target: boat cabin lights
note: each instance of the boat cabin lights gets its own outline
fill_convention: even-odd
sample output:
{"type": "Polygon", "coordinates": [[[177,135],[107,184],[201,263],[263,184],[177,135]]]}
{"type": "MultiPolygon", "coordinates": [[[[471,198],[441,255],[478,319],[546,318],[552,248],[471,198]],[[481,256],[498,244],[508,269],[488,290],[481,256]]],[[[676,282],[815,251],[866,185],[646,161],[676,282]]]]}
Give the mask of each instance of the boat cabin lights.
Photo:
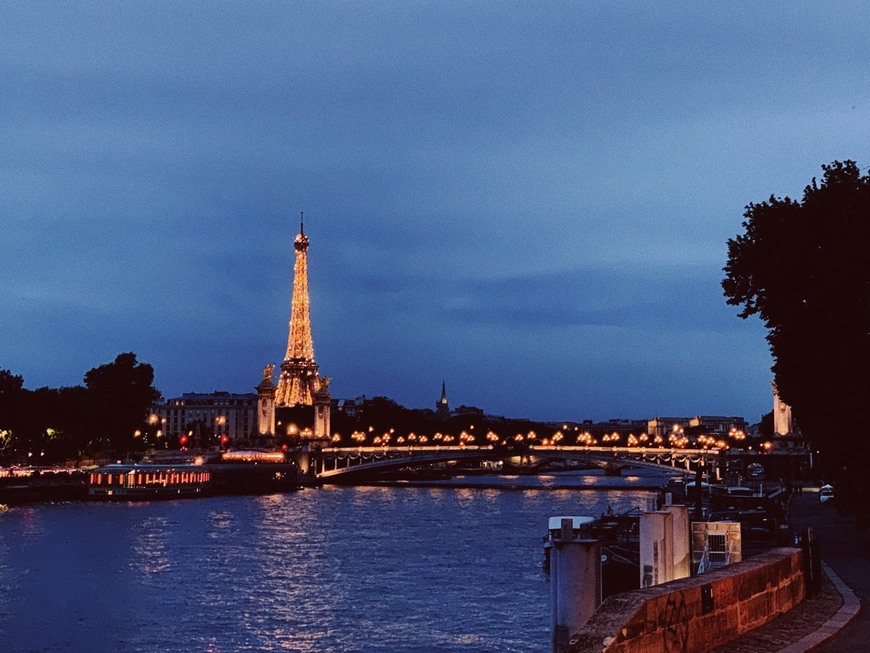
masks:
{"type": "Polygon", "coordinates": [[[280,463],[285,461],[285,456],[283,452],[279,451],[232,451],[221,454],[221,459],[226,462],[263,462],[280,463]]]}

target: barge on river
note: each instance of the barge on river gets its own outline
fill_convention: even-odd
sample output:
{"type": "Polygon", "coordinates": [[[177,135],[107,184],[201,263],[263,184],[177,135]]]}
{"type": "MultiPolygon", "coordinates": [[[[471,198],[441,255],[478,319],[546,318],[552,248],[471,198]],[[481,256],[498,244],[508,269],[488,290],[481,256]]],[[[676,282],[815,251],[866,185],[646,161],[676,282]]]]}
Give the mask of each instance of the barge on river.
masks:
{"type": "Polygon", "coordinates": [[[212,493],[212,472],[202,465],[156,465],[110,464],[93,470],[90,474],[88,492],[90,498],[96,500],[117,500],[126,501],[197,497],[212,493]]]}
{"type": "Polygon", "coordinates": [[[283,453],[255,452],[235,452],[231,455],[225,455],[221,462],[207,463],[122,463],[105,465],[90,471],[88,487],[88,498],[95,500],[126,501],[193,498],[214,495],[241,495],[282,493],[299,489],[299,469],[293,461],[285,461],[283,453]]]}

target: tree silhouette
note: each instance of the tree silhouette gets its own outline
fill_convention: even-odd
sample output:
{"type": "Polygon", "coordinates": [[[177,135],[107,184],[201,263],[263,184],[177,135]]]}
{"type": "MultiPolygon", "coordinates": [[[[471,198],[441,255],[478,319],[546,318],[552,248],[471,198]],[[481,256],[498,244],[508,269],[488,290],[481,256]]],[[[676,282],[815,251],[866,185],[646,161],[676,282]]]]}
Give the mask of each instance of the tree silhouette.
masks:
{"type": "Polygon", "coordinates": [[[84,376],[84,381],[89,392],[94,411],[86,417],[91,426],[94,436],[107,438],[116,452],[125,453],[135,446],[135,433],[144,429],[147,410],[149,406],[160,399],[160,393],[152,386],[154,373],[151,365],[137,362],[135,353],[122,353],[117,356],[114,362],[91,369],[84,376]]]}
{"type": "Polygon", "coordinates": [[[781,398],[791,407],[804,435],[823,453],[830,474],[838,474],[857,504],[869,484],[857,468],[870,456],[870,445],[862,431],[862,407],[870,389],[868,366],[870,362],[870,265],[866,259],[870,250],[870,176],[861,174],[855,162],[849,160],[822,166],[823,174],[820,183],[814,178],[799,201],[771,196],[769,201],[748,205],[744,214],[744,233],[728,241],[728,260],[722,285],[729,304],[742,307],[741,318],[757,315],[768,330],[767,339],[775,362],[772,369],[781,398]]]}

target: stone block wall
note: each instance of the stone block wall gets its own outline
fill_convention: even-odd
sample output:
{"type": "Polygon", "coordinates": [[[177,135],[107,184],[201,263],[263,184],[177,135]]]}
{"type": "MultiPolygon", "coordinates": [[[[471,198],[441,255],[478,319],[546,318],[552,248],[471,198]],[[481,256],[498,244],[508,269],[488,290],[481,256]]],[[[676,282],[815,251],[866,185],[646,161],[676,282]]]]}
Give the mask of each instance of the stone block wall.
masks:
{"type": "Polygon", "coordinates": [[[800,549],[778,548],[745,561],[709,573],[609,597],[604,601],[584,628],[572,638],[568,651],[574,653],[703,653],[767,622],[800,603],[805,598],[805,582],[800,549]]]}

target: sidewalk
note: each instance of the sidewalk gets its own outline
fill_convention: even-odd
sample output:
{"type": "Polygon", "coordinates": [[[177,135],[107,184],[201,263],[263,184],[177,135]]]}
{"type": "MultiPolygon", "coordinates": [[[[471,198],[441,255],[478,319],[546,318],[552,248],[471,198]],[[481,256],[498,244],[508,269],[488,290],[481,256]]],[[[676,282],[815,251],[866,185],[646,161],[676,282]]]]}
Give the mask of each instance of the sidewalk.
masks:
{"type": "Polygon", "coordinates": [[[870,651],[870,611],[859,612],[859,600],[870,601],[870,531],[857,531],[852,520],[842,517],[831,504],[819,504],[817,493],[811,489],[802,494],[794,495],[791,504],[791,525],[796,532],[812,526],[815,536],[821,540],[821,550],[826,576],[821,591],[781,617],[716,649],[712,653],[805,653],[809,651],[828,653],[851,651],[870,651]]]}
{"type": "Polygon", "coordinates": [[[853,651],[870,651],[870,610],[865,609],[870,601],[870,530],[857,530],[854,520],[841,516],[831,504],[820,504],[815,493],[806,493],[793,497],[791,521],[795,529],[812,527],[815,535],[821,542],[822,560],[845,585],[846,604],[852,603],[852,619],[823,645],[811,650],[826,653],[853,651]],[[866,607],[859,611],[858,600],[866,607]]]}

